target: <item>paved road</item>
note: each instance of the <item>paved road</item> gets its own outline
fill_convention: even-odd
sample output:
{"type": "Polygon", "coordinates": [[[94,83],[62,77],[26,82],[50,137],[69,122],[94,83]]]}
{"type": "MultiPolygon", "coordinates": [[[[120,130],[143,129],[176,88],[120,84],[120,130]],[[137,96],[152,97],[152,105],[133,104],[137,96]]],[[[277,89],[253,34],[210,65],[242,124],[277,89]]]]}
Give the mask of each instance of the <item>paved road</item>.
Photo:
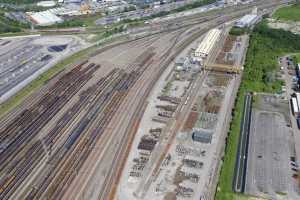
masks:
{"type": "MultiPolygon", "coordinates": [[[[299,163],[300,159],[300,131],[298,128],[296,120],[291,110],[290,111],[291,123],[294,135],[295,143],[296,159],[299,163]]],[[[292,82],[292,76],[288,74],[288,68],[287,70],[288,65],[287,64],[286,57],[283,57],[282,60],[281,64],[280,62],[281,67],[283,67],[285,79],[286,87],[286,98],[288,99],[290,98],[292,93],[294,93],[293,89],[292,88],[293,83],[292,82]]]]}
{"type": "Polygon", "coordinates": [[[245,100],[244,109],[242,121],[241,123],[240,138],[236,160],[235,173],[233,184],[233,190],[237,192],[244,192],[246,175],[247,163],[248,145],[251,116],[252,95],[248,93],[247,95],[246,93],[245,100]]]}

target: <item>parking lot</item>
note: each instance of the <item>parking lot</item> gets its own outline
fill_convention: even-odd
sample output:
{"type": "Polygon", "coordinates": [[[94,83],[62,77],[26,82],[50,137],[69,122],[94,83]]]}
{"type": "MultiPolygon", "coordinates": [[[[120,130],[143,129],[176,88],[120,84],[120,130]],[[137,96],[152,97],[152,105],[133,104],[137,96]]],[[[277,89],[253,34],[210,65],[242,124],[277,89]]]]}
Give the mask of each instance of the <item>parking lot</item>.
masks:
{"type": "Polygon", "coordinates": [[[292,178],[294,173],[293,169],[292,161],[295,157],[294,143],[292,129],[290,128],[289,109],[288,101],[271,95],[257,95],[251,122],[249,142],[249,148],[247,172],[245,191],[246,193],[259,196],[272,197],[272,199],[299,199],[297,192],[298,185],[296,179],[292,178]]]}
{"type": "Polygon", "coordinates": [[[74,37],[70,36],[43,36],[39,37],[36,37],[16,39],[1,39],[0,50],[0,103],[1,103],[18,91],[24,87],[38,76],[53,66],[60,60],[69,55],[81,49],[83,45],[83,43],[74,37]]]}

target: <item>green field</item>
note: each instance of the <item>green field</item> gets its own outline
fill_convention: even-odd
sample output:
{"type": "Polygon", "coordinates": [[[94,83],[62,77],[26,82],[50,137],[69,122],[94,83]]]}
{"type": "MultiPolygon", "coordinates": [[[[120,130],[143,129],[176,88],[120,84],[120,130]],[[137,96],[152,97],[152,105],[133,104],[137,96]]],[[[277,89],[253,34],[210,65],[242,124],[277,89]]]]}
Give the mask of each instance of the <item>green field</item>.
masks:
{"type": "Polygon", "coordinates": [[[299,21],[300,21],[300,6],[299,4],[297,5],[293,5],[285,7],[283,7],[279,9],[274,13],[273,18],[275,18],[281,20],[299,21]]]}
{"type": "Polygon", "coordinates": [[[280,91],[283,83],[275,79],[275,74],[278,68],[277,56],[283,55],[289,53],[293,53],[300,52],[300,35],[295,35],[290,32],[278,29],[271,29],[267,26],[265,20],[258,25],[254,29],[250,36],[250,42],[248,51],[246,57],[245,67],[241,84],[236,102],[235,108],[233,111],[233,118],[230,129],[225,151],[224,164],[223,162],[216,195],[216,200],[225,200],[240,199],[240,194],[233,193],[232,188],[232,183],[236,158],[240,130],[240,126],[243,108],[244,97],[245,93],[250,91],[259,92],[266,92],[275,93],[280,91]]]}

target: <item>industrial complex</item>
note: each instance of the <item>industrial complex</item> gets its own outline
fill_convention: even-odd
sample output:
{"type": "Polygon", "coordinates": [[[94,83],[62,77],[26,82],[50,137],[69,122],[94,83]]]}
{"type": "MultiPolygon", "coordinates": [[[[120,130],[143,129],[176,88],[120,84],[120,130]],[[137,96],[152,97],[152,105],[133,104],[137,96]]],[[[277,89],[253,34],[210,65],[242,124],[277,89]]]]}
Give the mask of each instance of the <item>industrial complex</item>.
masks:
{"type": "Polygon", "coordinates": [[[283,89],[276,94],[258,93],[245,89],[244,74],[251,73],[246,62],[252,35],[248,34],[264,17],[270,15],[278,8],[287,5],[291,1],[271,0],[233,0],[200,2],[196,0],[178,1],[136,1],[60,0],[39,2],[33,5],[43,9],[31,10],[11,9],[20,5],[0,4],[5,9],[10,9],[5,15],[8,19],[29,25],[19,34],[0,34],[0,199],[7,200],[211,200],[218,198],[216,194],[224,189],[220,185],[221,168],[228,162],[228,150],[233,156],[228,177],[229,199],[257,199],[295,200],[300,199],[298,160],[300,156],[300,133],[300,63],[294,63],[291,56],[278,57],[279,72],[267,74],[264,79],[279,79],[283,89]],[[238,132],[236,141],[230,140],[228,132],[234,130],[238,132]],[[68,26],[70,21],[75,24],[81,19],[89,26],[68,26]],[[240,123],[233,124],[232,117],[240,118],[240,123]],[[294,136],[295,131],[299,131],[299,136],[294,136]],[[236,145],[233,149],[227,145],[236,145]]]}

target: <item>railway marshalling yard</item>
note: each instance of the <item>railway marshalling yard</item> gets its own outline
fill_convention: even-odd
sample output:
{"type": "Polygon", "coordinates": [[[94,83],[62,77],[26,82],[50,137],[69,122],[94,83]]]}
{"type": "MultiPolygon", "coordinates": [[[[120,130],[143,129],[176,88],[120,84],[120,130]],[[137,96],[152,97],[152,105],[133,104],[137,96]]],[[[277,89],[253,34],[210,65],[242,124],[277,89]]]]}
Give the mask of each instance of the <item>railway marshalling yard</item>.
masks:
{"type": "MultiPolygon", "coordinates": [[[[184,27],[101,49],[87,60],[82,60],[54,77],[39,91],[30,96],[19,106],[2,117],[0,129],[0,199],[167,199],[198,199],[202,197],[206,199],[213,197],[227,130],[231,115],[231,110],[240,80],[240,74],[231,74],[207,71],[200,67],[199,62],[193,60],[193,53],[207,31],[213,28],[221,29],[224,33],[218,42],[222,46],[226,41],[228,29],[231,21],[249,12],[253,7],[249,7],[226,14],[226,20],[217,17],[184,27]],[[181,57],[188,66],[184,71],[176,67],[181,61],[181,57]],[[195,141],[198,134],[205,135],[204,141],[195,141]]],[[[227,58],[219,56],[221,48],[216,45],[206,62],[215,62],[216,58],[228,59],[242,65],[243,55],[227,58]]],[[[227,50],[233,53],[241,40],[236,40],[227,50]]],[[[263,6],[274,8],[264,1],[263,6]]]]}

